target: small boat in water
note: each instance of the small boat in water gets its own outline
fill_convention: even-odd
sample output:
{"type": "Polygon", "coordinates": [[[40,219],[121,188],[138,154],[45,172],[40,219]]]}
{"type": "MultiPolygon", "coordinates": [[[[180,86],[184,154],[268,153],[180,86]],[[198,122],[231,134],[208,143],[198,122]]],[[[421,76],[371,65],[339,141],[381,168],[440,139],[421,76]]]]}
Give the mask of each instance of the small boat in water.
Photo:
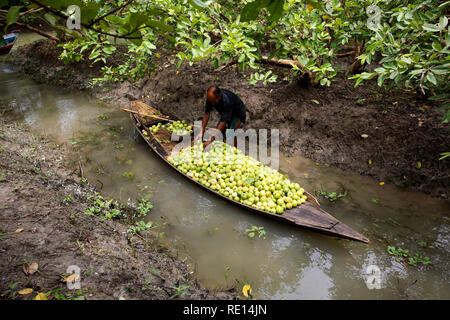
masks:
{"type": "Polygon", "coordinates": [[[179,120],[174,117],[169,118],[150,106],[139,100],[130,101],[130,109],[122,109],[129,112],[134,126],[153,152],[155,152],[166,164],[186,178],[200,187],[235,205],[257,214],[290,224],[329,235],[368,243],[369,239],[355,231],[322,209],[316,198],[306,191],[307,201],[298,207],[286,210],[280,215],[271,213],[249,206],[225,196],[189,177],[168,161],[169,155],[178,142],[170,141],[171,137],[168,132],[160,132],[152,134],[149,127],[160,122],[164,124],[172,120],[179,120]]]}
{"type": "Polygon", "coordinates": [[[0,55],[8,54],[11,50],[13,46],[19,35],[20,31],[21,30],[14,30],[0,38],[0,55]]]}

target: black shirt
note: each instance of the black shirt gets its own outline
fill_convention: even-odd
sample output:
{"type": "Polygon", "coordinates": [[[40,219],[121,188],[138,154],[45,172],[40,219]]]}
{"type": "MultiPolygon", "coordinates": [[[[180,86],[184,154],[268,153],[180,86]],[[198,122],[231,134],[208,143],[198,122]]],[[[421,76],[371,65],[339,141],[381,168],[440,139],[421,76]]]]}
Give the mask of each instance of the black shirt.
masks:
{"type": "Polygon", "coordinates": [[[246,117],[246,108],[244,104],[239,97],[230,91],[229,90],[221,89],[222,97],[221,101],[217,104],[213,105],[206,99],[205,113],[210,113],[213,108],[215,108],[219,114],[220,118],[219,122],[224,122],[229,123],[235,118],[240,118],[241,123],[245,123],[246,117]]]}

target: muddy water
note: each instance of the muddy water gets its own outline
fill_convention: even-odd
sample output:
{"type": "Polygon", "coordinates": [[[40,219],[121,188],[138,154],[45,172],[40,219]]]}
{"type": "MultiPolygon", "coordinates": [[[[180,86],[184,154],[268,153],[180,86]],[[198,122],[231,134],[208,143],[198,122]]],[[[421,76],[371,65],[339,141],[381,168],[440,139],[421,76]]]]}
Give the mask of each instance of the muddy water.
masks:
{"type": "Polygon", "coordinates": [[[255,298],[270,299],[450,299],[449,274],[449,204],[419,193],[407,192],[386,184],[380,187],[379,181],[330,168],[325,164],[317,164],[303,158],[281,156],[279,169],[311,192],[318,190],[344,192],[348,195],[332,202],[319,196],[322,207],[340,220],[368,237],[372,243],[366,244],[334,238],[276,222],[235,207],[202,190],[177,174],[152,153],[140,139],[135,140],[135,134],[127,114],[108,104],[87,98],[85,94],[35,84],[6,64],[0,64],[0,101],[13,107],[13,112],[18,121],[28,125],[36,132],[50,135],[59,143],[65,143],[72,147],[71,161],[76,164],[81,159],[85,176],[104,193],[125,202],[144,197],[149,198],[155,207],[147,218],[157,224],[168,242],[177,248],[181,258],[188,257],[198,278],[204,286],[211,288],[250,284],[255,298]],[[389,244],[431,257],[433,265],[411,266],[386,253],[389,244]],[[379,289],[368,289],[366,269],[371,265],[376,265],[380,271],[379,289]],[[244,231],[251,226],[265,227],[266,237],[250,239],[244,231]]]}

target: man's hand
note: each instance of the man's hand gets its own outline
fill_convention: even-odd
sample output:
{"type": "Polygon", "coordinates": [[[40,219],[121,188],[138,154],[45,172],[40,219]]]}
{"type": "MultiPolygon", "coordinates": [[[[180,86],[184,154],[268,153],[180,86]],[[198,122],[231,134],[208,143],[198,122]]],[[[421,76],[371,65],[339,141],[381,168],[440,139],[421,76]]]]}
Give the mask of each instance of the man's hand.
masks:
{"type": "Polygon", "coordinates": [[[207,148],[212,142],[212,140],[207,140],[209,141],[205,141],[203,144],[204,148],[207,148]]]}
{"type": "Polygon", "coordinates": [[[194,141],[200,140],[201,142],[203,139],[203,132],[201,132],[196,136],[194,137],[194,141]]]}

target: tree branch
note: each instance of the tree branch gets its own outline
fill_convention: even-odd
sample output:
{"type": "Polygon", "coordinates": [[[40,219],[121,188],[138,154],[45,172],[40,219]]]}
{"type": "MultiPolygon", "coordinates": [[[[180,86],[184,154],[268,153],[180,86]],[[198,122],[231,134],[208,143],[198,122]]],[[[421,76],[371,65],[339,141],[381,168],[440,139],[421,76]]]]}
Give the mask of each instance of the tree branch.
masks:
{"type": "Polygon", "coordinates": [[[291,67],[294,65],[304,70],[307,69],[297,60],[280,59],[274,58],[270,58],[266,56],[262,56],[260,60],[258,60],[256,61],[260,63],[271,64],[276,65],[284,67],[291,67]]]}
{"type": "Polygon", "coordinates": [[[50,34],[44,32],[38,29],[31,26],[29,26],[19,22],[15,22],[14,24],[15,24],[33,32],[34,32],[47,38],[55,41],[58,42],[60,41],[59,38],[56,37],[50,34]]]}
{"type": "MultiPolygon", "coordinates": [[[[20,17],[21,16],[32,13],[38,12],[44,9],[42,8],[34,8],[32,9],[31,9],[27,11],[19,13],[20,17]]],[[[1,10],[0,8],[0,12],[4,13],[8,13],[8,10],[1,10]]]]}

